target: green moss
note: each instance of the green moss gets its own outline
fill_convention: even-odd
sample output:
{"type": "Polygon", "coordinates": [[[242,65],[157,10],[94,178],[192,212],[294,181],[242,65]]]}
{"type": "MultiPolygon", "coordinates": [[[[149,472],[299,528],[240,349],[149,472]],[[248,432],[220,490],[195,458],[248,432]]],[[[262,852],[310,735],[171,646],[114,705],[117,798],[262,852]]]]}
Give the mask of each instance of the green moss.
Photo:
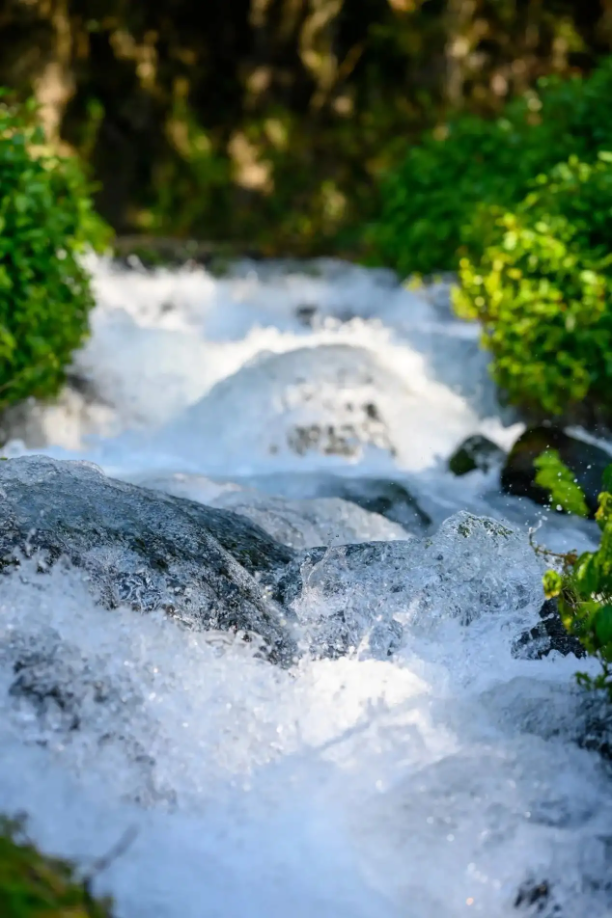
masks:
{"type": "Polygon", "coordinates": [[[457,527],[457,533],[463,537],[467,538],[474,534],[477,529],[483,529],[491,535],[507,539],[512,536],[512,531],[496,521],[485,518],[477,517],[467,513],[462,513],[463,518],[457,527]]]}
{"type": "Polygon", "coordinates": [[[45,855],[38,850],[26,836],[20,823],[0,817],[0,915],[4,918],[112,918],[110,899],[94,900],[90,893],[87,882],[79,879],[74,866],[67,861],[45,855]]]}

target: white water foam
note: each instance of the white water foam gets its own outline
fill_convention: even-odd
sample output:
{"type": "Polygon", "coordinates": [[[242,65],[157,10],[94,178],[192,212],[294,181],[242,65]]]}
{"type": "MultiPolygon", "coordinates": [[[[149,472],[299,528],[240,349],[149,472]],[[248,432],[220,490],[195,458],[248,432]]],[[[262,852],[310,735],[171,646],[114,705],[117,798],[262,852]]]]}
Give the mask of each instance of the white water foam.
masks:
{"type": "MultiPolygon", "coordinates": [[[[474,913],[493,918],[522,915],[604,918],[612,914],[610,831],[612,808],[609,777],[597,756],[574,743],[581,702],[571,680],[579,662],[553,654],[541,661],[515,659],[510,648],[519,631],[537,622],[538,578],[520,522],[528,518],[518,501],[500,506],[491,495],[494,477],[477,473],[457,483],[440,464],[462,437],[481,429],[503,445],[517,435],[496,410],[475,330],[452,319],[439,289],[425,298],[393,284],[388,275],[325,262],[310,270],[246,266],[220,281],[199,270],[139,272],[95,264],[98,301],[91,340],[75,363],[92,394],[71,394],[71,407],[37,412],[28,429],[52,456],[91,458],[117,476],[152,483],[199,500],[234,503],[267,479],[255,505],[276,486],[305,545],[313,542],[313,526],[335,539],[329,516],[313,507],[318,475],[390,474],[419,488],[436,523],[462,506],[490,516],[510,515],[519,531],[505,556],[502,543],[481,541],[473,558],[456,537],[438,536],[442,558],[406,573],[407,597],[421,590],[425,603],[395,597],[405,630],[402,648],[391,661],[349,658],[303,662],[290,672],[271,667],[220,635],[187,634],[159,617],[95,608],[76,576],[62,570],[5,579],[0,607],[0,812],[27,811],[32,835],[41,845],[87,864],[108,850],[132,826],[138,830],[133,844],[100,876],[96,886],[115,895],[118,918],[281,918],[317,914],[331,918],[451,918],[474,913]],[[292,450],[290,436],[296,427],[296,396],[301,407],[297,427],[341,428],[346,435],[342,451],[329,451],[330,439],[311,437],[292,450]],[[15,663],[54,689],[43,699],[15,684],[15,663]],[[349,437],[349,399],[377,410],[360,414],[349,437]],[[316,386],[304,409],[307,380],[331,373],[333,385],[316,386]]],[[[385,590],[402,584],[401,572],[370,568],[341,574],[354,607],[384,601],[385,590]]],[[[588,539],[588,533],[548,522],[548,532],[560,541],[588,539]]],[[[352,513],[342,525],[371,539],[372,518],[352,513]]],[[[313,577],[305,602],[324,602],[320,578],[313,577]]]]}

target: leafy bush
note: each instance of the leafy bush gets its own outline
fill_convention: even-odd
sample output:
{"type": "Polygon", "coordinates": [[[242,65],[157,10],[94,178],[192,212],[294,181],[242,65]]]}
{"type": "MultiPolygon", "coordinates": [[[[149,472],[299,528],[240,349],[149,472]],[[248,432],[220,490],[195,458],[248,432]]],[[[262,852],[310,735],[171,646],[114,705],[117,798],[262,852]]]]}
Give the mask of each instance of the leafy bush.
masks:
{"type": "Polygon", "coordinates": [[[461,259],[459,272],[460,286],[453,296],[459,315],[482,321],[484,344],[494,354],[493,376],[512,402],[548,414],[559,414],[573,406],[607,405],[612,381],[612,154],[602,153],[596,164],[586,164],[574,159],[553,168],[548,175],[540,175],[529,194],[510,213],[493,206],[480,209],[477,222],[486,247],[480,257],[461,259]]]}
{"type": "Polygon", "coordinates": [[[88,275],[78,256],[87,245],[102,248],[108,240],[106,227],[93,211],[89,187],[76,160],[55,155],[44,148],[44,136],[36,124],[36,110],[33,104],[17,109],[2,103],[0,107],[0,406],[31,396],[45,397],[54,394],[62,382],[64,369],[72,353],[81,343],[88,329],[88,312],[93,304],[88,275]]]}
{"type": "MultiPolygon", "coordinates": [[[[612,465],[604,472],[603,491],[599,497],[599,508],[596,518],[602,534],[598,551],[580,554],[570,553],[560,556],[561,570],[548,570],[544,578],[544,587],[547,598],[558,597],[559,607],[562,619],[569,632],[577,636],[588,652],[598,658],[602,665],[602,673],[594,679],[583,673],[578,676],[580,682],[590,687],[606,691],[612,700],[612,465]]],[[[581,516],[588,515],[584,499],[570,472],[553,450],[538,459],[540,470],[536,478],[536,483],[551,490],[552,501],[581,516]]]]}
{"type": "Polygon", "coordinates": [[[382,188],[382,214],[372,233],[374,245],[383,261],[404,274],[456,269],[461,256],[478,257],[482,250],[480,230],[472,225],[477,210],[483,203],[510,209],[525,196],[531,181],[542,172],[549,171],[556,163],[575,155],[587,162],[594,162],[599,151],[612,149],[612,120],[609,113],[612,94],[612,59],[606,60],[586,81],[577,78],[565,81],[550,78],[541,82],[534,93],[508,105],[502,116],[490,121],[470,115],[457,117],[445,127],[424,138],[421,144],[410,148],[401,167],[386,178],[382,188]]]}
{"type": "Polygon", "coordinates": [[[511,202],[532,173],[522,157],[523,143],[522,131],[506,119],[490,122],[468,115],[450,125],[444,139],[432,134],[419,145],[411,148],[401,168],[387,177],[382,189],[382,216],[373,231],[373,242],[383,261],[406,275],[412,273],[430,274],[436,271],[455,269],[464,233],[472,213],[481,201],[511,202]]]}
{"type": "Polygon", "coordinates": [[[43,855],[25,836],[21,826],[17,823],[0,818],[0,915],[4,918],[62,918],[111,918],[111,904],[109,900],[94,900],[89,891],[88,884],[77,877],[73,866],[65,861],[43,855]]]}

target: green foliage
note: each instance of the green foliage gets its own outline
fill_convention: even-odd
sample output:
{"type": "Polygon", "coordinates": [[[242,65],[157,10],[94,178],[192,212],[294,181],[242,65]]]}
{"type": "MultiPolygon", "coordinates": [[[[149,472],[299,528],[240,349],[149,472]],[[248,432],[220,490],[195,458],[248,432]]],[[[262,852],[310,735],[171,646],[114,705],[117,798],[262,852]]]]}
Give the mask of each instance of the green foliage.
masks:
{"type": "Polygon", "coordinates": [[[381,171],[401,161],[408,144],[456,110],[489,114],[499,112],[505,98],[523,94],[540,74],[587,72],[612,43],[606,3],[599,0],[580,5],[567,0],[484,0],[448,3],[419,0],[245,0],[239,2],[178,0],[62,4],[17,0],[4,4],[0,25],[0,82],[25,93],[43,77],[48,59],[55,62],[62,85],[71,86],[69,103],[53,105],[61,134],[94,168],[103,186],[96,202],[107,219],[126,234],[157,232],[232,243],[240,249],[277,254],[371,254],[361,243],[361,229],[378,211],[374,189],[381,171]],[[253,148],[254,169],[244,169],[245,138],[253,148]],[[260,185],[255,180],[261,165],[269,175],[260,185]]]}
{"type": "Polygon", "coordinates": [[[382,188],[382,216],[373,229],[373,242],[383,261],[393,266],[404,275],[411,273],[431,274],[437,271],[455,269],[471,215],[483,200],[510,203],[529,178],[530,171],[522,156],[524,146],[521,129],[506,119],[489,121],[469,115],[448,125],[448,130],[426,137],[421,144],[411,147],[402,166],[386,178],[382,188]]]}
{"type": "Polygon", "coordinates": [[[537,485],[550,491],[551,502],[567,512],[585,518],[589,517],[589,512],[582,489],[576,482],[574,476],[561,460],[557,450],[547,450],[534,460],[534,464],[537,470],[535,481],[537,485]]]}
{"type": "Polygon", "coordinates": [[[493,206],[479,208],[476,224],[486,247],[481,254],[460,260],[460,287],[454,295],[456,309],[462,317],[481,320],[484,344],[494,354],[493,375],[511,401],[541,413],[560,414],[569,408],[608,404],[612,376],[612,154],[602,152],[592,165],[573,158],[537,178],[528,194],[509,212],[493,206]]]}
{"type": "MultiPolygon", "coordinates": [[[[549,570],[544,577],[544,587],[547,598],[558,597],[560,613],[566,628],[578,637],[588,652],[602,663],[602,671],[595,679],[583,673],[578,676],[580,682],[589,687],[604,690],[612,701],[612,465],[604,473],[603,490],[599,497],[599,508],[596,517],[601,533],[600,545],[596,551],[581,554],[571,553],[561,556],[561,570],[549,570]]],[[[541,467],[544,474],[537,482],[545,487],[553,465],[558,475],[566,481],[572,474],[557,457],[546,462],[541,467]]],[[[574,483],[570,493],[575,503],[575,490],[581,491],[574,483]]],[[[553,488],[559,493],[558,483],[553,481],[553,488]]]]}
{"type": "Polygon", "coordinates": [[[31,396],[48,396],[55,393],[62,381],[64,369],[72,353],[81,343],[87,331],[88,312],[93,304],[87,273],[78,257],[86,246],[103,247],[108,240],[107,229],[93,211],[89,187],[76,160],[53,155],[43,147],[44,137],[36,122],[36,111],[33,103],[16,110],[3,103],[0,107],[0,406],[31,396]]]}
{"type": "Polygon", "coordinates": [[[4,918],[111,918],[111,904],[109,900],[94,900],[88,889],[88,885],[78,878],[73,867],[69,862],[44,855],[29,841],[19,823],[0,818],[0,915],[4,918]]]}
{"type": "Polygon", "coordinates": [[[587,162],[595,161],[600,150],[612,149],[612,120],[608,114],[612,94],[612,61],[610,57],[588,79],[542,80],[536,90],[509,104],[501,117],[487,120],[470,115],[457,117],[410,148],[401,167],[387,177],[382,188],[382,214],[372,233],[374,243],[382,259],[404,273],[430,274],[436,271],[455,269],[462,257],[478,258],[486,244],[478,211],[484,205],[512,210],[525,196],[533,180],[559,162],[575,155],[587,162]]]}

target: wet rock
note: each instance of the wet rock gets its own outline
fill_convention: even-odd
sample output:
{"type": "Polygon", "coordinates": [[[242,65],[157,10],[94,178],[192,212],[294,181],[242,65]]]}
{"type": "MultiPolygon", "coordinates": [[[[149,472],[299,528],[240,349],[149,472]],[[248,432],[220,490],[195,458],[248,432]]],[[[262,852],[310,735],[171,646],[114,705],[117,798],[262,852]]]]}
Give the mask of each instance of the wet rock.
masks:
{"type": "Polygon", "coordinates": [[[301,324],[306,327],[311,328],[314,326],[318,310],[317,306],[313,304],[302,304],[296,308],[296,317],[301,324]]]}
{"type": "Polygon", "coordinates": [[[612,706],[606,693],[581,687],[571,678],[561,684],[557,681],[544,681],[534,672],[534,677],[521,676],[499,684],[483,693],[482,699],[491,716],[500,728],[517,736],[528,734],[537,736],[547,741],[558,739],[595,752],[612,762],[612,706]]]}
{"type": "Polygon", "coordinates": [[[513,656],[529,659],[541,659],[555,650],[565,656],[573,653],[578,659],[587,655],[583,646],[575,636],[570,634],[564,626],[560,616],[556,598],[544,602],[540,610],[541,621],[534,627],[522,633],[513,646],[513,656]]]}
{"type": "Polygon", "coordinates": [[[8,676],[8,705],[3,709],[26,743],[47,748],[60,756],[70,749],[82,763],[82,756],[94,756],[98,765],[105,757],[110,760],[115,786],[121,785],[124,797],[142,805],[175,804],[175,793],[166,776],[161,776],[156,769],[155,745],[159,724],[147,706],[147,697],[153,693],[143,687],[143,673],[128,666],[114,665],[116,658],[104,652],[98,653],[85,636],[84,647],[79,647],[48,626],[37,627],[29,618],[3,631],[0,646],[0,664],[4,676],[8,676]]]}
{"type": "Polygon", "coordinates": [[[289,661],[295,649],[288,615],[270,599],[256,577],[263,576],[291,561],[294,553],[244,517],[225,510],[210,507],[110,479],[91,463],[58,461],[44,457],[29,457],[0,462],[0,563],[7,574],[20,562],[20,558],[36,556],[43,567],[63,560],[85,571],[88,588],[107,609],[126,606],[142,612],[162,610],[182,623],[199,629],[215,629],[256,634],[264,641],[269,659],[289,661]]]}
{"type": "MultiPolygon", "coordinates": [[[[551,891],[548,881],[537,882],[533,881],[526,881],[519,889],[514,901],[514,908],[522,910],[531,910],[531,914],[541,914],[546,907],[550,905],[551,891]]],[[[548,912],[551,916],[555,914],[561,915],[560,909],[556,911],[548,912]]]]}
{"type": "Polygon", "coordinates": [[[596,512],[598,505],[598,496],[601,490],[603,473],[612,460],[612,456],[597,446],[584,442],[555,427],[542,426],[529,429],[517,440],[509,454],[501,474],[501,486],[503,491],[509,494],[526,497],[541,505],[548,506],[550,499],[549,493],[535,484],[536,471],[534,467],[534,460],[549,448],[556,450],[565,464],[574,474],[578,483],[585,493],[586,502],[592,515],[596,512]]]}
{"type": "Polygon", "coordinates": [[[298,550],[333,544],[359,543],[373,541],[390,541],[410,538],[402,526],[387,519],[379,514],[368,511],[351,502],[333,497],[292,500],[245,489],[224,492],[214,500],[214,505],[231,510],[246,517],[270,534],[275,540],[298,550]]]}
{"type": "Polygon", "coordinates": [[[581,729],[577,739],[579,745],[583,748],[596,752],[612,763],[612,705],[608,694],[602,691],[583,692],[582,701],[582,707],[583,719],[581,723],[581,729]]]}
{"type": "Polygon", "coordinates": [[[494,466],[502,463],[505,456],[504,451],[496,444],[484,436],[478,434],[467,438],[457,449],[450,458],[448,464],[450,471],[457,476],[461,476],[475,470],[488,471],[494,466]]]}
{"type": "Polygon", "coordinates": [[[384,658],[400,646],[405,628],[429,632],[444,619],[454,619],[464,626],[483,616],[497,616],[505,623],[531,621],[543,598],[540,567],[527,539],[495,521],[462,512],[446,520],[432,538],[311,549],[286,566],[277,579],[274,595],[277,600],[294,611],[308,639],[310,650],[323,656],[336,656],[361,648],[369,655],[384,658]]]}
{"type": "Polygon", "coordinates": [[[9,688],[9,694],[13,699],[29,702],[37,717],[40,735],[35,738],[39,744],[45,731],[70,732],[79,729],[90,708],[103,705],[113,706],[115,711],[130,705],[134,697],[139,700],[131,684],[125,680],[119,687],[106,677],[101,678],[90,670],[76,650],[57,640],[54,635],[46,635],[46,645],[40,640],[39,645],[20,649],[12,663],[14,678],[9,688]]]}
{"type": "Polygon", "coordinates": [[[375,513],[399,524],[411,533],[422,533],[431,525],[432,521],[428,514],[421,508],[417,500],[410,492],[405,484],[391,479],[382,478],[330,476],[321,479],[317,487],[318,496],[337,497],[355,504],[368,512],[375,513]]]}
{"type": "Polygon", "coordinates": [[[367,349],[337,344],[301,348],[281,354],[262,353],[231,376],[216,383],[206,395],[177,418],[160,434],[165,443],[170,436],[183,457],[199,456],[212,437],[218,445],[217,460],[220,468],[243,463],[246,456],[266,462],[271,455],[282,457],[290,464],[298,456],[336,456],[355,459],[372,450],[395,455],[398,449],[391,432],[401,429],[403,411],[414,404],[414,397],[402,379],[385,366],[375,354],[367,349]]]}

